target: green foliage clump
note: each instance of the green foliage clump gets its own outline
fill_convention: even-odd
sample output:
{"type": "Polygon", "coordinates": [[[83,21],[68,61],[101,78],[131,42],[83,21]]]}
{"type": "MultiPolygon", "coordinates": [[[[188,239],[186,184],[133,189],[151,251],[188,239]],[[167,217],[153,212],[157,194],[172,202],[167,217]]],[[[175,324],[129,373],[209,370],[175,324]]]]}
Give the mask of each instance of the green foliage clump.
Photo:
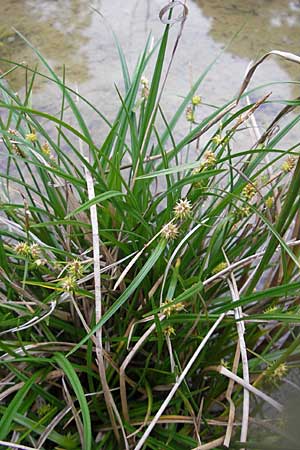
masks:
{"type": "MultiPolygon", "coordinates": [[[[200,75],[171,118],[166,118],[161,101],[170,24],[167,24],[161,41],[151,50],[148,40],[132,75],[128,71],[125,58],[118,43],[125,88],[119,92],[120,108],[112,123],[94,106],[63,83],[35,48],[36,53],[49,75],[32,70],[24,99],[17,95],[0,79],[1,134],[2,138],[0,241],[0,372],[1,376],[0,439],[36,448],[94,449],[139,448],[172,450],[197,448],[202,443],[216,441],[216,448],[223,443],[233,403],[238,407],[247,397],[239,380],[263,390],[266,374],[278,383],[285,377],[291,361],[297,367],[299,340],[294,331],[299,321],[298,297],[299,287],[299,233],[300,169],[297,145],[284,151],[285,137],[300,120],[296,115],[274,135],[274,124],[255,145],[244,137],[244,148],[235,150],[235,138],[262,102],[241,106],[244,97],[260,92],[260,88],[244,91],[228,105],[214,108],[199,123],[197,111],[204,102],[197,92],[205,74],[200,75]],[[58,88],[64,99],[61,111],[56,115],[30,107],[30,100],[36,77],[45,77],[58,88]],[[104,125],[99,146],[80,111],[80,103],[88,105],[104,125]],[[155,66],[150,82],[145,76],[154,57],[155,66]],[[65,104],[74,117],[65,121],[65,104]],[[196,155],[184,162],[185,154],[196,155]],[[231,376],[239,377],[231,387],[231,376]]],[[[231,443],[239,447],[240,433],[238,408],[231,443]]],[[[243,421],[248,420],[244,409],[243,421]]]]}

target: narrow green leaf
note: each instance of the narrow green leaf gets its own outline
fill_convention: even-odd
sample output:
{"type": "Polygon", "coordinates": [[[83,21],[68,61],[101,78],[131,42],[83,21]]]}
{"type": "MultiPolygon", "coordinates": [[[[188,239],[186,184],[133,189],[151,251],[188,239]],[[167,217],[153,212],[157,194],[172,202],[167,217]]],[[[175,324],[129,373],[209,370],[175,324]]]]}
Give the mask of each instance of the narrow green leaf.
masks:
{"type": "MultiPolygon", "coordinates": [[[[67,449],[78,449],[78,441],[72,436],[64,436],[60,434],[53,430],[48,436],[48,440],[57,444],[61,447],[67,449]]],[[[45,432],[46,427],[25,416],[22,414],[16,413],[14,416],[14,422],[29,430],[34,429],[35,433],[39,435],[45,432]]],[[[5,410],[4,406],[0,406],[0,413],[4,414],[5,410]]]]}
{"type": "Polygon", "coordinates": [[[264,221],[271,230],[273,234],[268,244],[263,257],[253,277],[247,290],[249,295],[255,287],[261,276],[266,265],[272,257],[279,242],[294,262],[296,266],[300,267],[298,259],[286,244],[281,237],[286,232],[286,223],[290,224],[293,218],[290,213],[293,205],[300,191],[300,160],[298,160],[285,200],[275,226],[273,228],[266,219],[264,221]]]}
{"type": "Polygon", "coordinates": [[[83,430],[84,450],[92,450],[92,436],[91,421],[88,404],[87,403],[82,386],[78,377],[71,363],[67,360],[63,354],[59,353],[55,353],[54,358],[58,364],[63,370],[69,381],[74,391],[80,406],[82,416],[83,420],[83,430]]]}
{"type": "Polygon", "coordinates": [[[65,219],[67,219],[71,217],[88,209],[95,204],[100,203],[106,200],[119,196],[125,195],[124,193],[117,191],[109,191],[102,194],[96,196],[92,199],[86,202],[71,212],[66,216],[65,215],[65,219]]]}
{"type": "Polygon", "coordinates": [[[10,402],[3,415],[0,422],[0,439],[3,440],[6,438],[10,431],[12,423],[16,414],[21,406],[27,394],[36,380],[41,374],[40,370],[34,374],[23,386],[16,394],[10,402]]]}
{"type": "Polygon", "coordinates": [[[67,358],[68,357],[79,349],[91,336],[111,318],[128,299],[134,292],[141,283],[163,252],[166,245],[166,241],[162,240],[153,251],[149,258],[141,270],[131,283],[127,288],[116,301],[107,311],[102,318],[82,340],[67,354],[67,358]]]}
{"type": "MultiPolygon", "coordinates": [[[[154,178],[156,177],[163,176],[188,170],[196,168],[198,168],[200,164],[198,160],[196,162],[184,164],[177,166],[171,167],[147,174],[137,177],[137,180],[154,178]]],[[[203,178],[207,173],[214,174],[220,173],[220,170],[216,171],[210,170],[212,171],[203,171],[203,173],[196,174],[199,175],[199,176],[203,174],[203,178]]]]}

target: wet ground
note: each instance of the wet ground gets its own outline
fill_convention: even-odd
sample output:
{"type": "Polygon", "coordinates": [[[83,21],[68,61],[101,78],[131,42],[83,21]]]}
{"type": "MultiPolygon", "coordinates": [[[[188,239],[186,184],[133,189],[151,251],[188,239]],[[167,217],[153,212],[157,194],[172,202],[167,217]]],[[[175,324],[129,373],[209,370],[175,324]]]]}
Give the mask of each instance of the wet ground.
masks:
{"type": "MultiPolygon", "coordinates": [[[[109,116],[116,110],[116,97],[113,82],[122,87],[120,64],[110,27],[116,32],[132,69],[150,31],[156,41],[161,35],[164,27],[157,17],[161,8],[166,4],[165,0],[54,0],[0,0],[0,58],[27,63],[32,67],[36,62],[31,49],[14,31],[13,27],[23,34],[32,44],[36,46],[57,71],[62,73],[62,68],[65,64],[67,82],[96,104],[99,109],[109,116]],[[96,14],[93,8],[97,9],[102,15],[96,14]]],[[[214,58],[226,47],[222,55],[206,78],[199,92],[206,103],[219,104],[229,100],[238,89],[249,61],[272,49],[300,52],[299,44],[300,32],[300,2],[284,0],[251,0],[247,2],[239,0],[188,0],[189,14],[164,97],[167,112],[174,110],[174,106],[180,101],[179,97],[187,92],[191,84],[214,58]]],[[[257,85],[271,81],[282,81],[299,80],[300,66],[273,58],[258,69],[252,84],[257,85]]],[[[34,107],[45,107],[52,112],[58,105],[48,82],[38,82],[34,88],[34,107]]],[[[298,96],[298,87],[284,84],[272,89],[274,98],[298,96]]],[[[8,78],[16,91],[22,90],[25,79],[24,70],[18,69],[8,78]]],[[[0,69],[4,72],[11,66],[0,60],[0,69]]],[[[171,35],[176,36],[179,27],[173,27],[171,35]]]]}

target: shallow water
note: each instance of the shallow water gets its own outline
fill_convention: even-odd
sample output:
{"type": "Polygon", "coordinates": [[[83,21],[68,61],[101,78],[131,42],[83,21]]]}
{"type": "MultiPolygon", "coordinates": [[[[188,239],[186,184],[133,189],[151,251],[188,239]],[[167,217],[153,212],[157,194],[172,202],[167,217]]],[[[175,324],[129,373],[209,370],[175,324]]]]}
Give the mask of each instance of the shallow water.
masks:
{"type": "MultiPolygon", "coordinates": [[[[31,68],[36,62],[32,51],[11,27],[13,27],[23,34],[32,44],[36,46],[58,72],[65,64],[67,83],[73,87],[78,86],[79,91],[98,106],[109,117],[115,111],[116,97],[114,82],[122,88],[120,64],[110,28],[114,29],[123,47],[132,70],[150,30],[156,41],[161,35],[164,27],[157,17],[161,7],[167,4],[166,0],[93,0],[0,0],[1,11],[0,22],[0,58],[27,63],[31,68]],[[103,17],[92,10],[96,7],[103,17]]],[[[205,103],[219,104],[230,99],[237,91],[249,62],[268,50],[275,49],[298,52],[300,33],[300,2],[284,0],[251,0],[246,3],[241,0],[188,0],[189,14],[163,99],[167,113],[180,101],[179,97],[187,92],[191,84],[214,58],[227,46],[199,89],[205,103]],[[237,32],[235,39],[229,42],[237,32]]],[[[259,68],[253,81],[253,86],[272,81],[299,80],[300,66],[273,57],[259,68]]],[[[43,81],[36,84],[33,99],[35,107],[44,107],[52,112],[58,105],[58,99],[48,82],[43,81]]],[[[272,87],[273,98],[298,96],[297,87],[289,85],[272,87]]],[[[8,78],[16,91],[23,89],[25,78],[24,70],[18,68],[8,78]]],[[[0,69],[4,72],[10,67],[7,63],[0,62],[0,69]]],[[[179,28],[173,27],[171,34],[175,37],[179,28]]]]}

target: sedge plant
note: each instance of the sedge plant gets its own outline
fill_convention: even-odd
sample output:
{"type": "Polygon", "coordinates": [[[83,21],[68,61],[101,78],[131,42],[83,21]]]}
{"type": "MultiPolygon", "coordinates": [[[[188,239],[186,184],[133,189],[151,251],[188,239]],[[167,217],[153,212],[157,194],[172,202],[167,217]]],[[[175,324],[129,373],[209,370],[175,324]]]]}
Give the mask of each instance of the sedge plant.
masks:
{"type": "MultiPolygon", "coordinates": [[[[300,115],[289,113],[299,105],[299,100],[281,101],[282,109],[261,134],[252,134],[261,105],[273,102],[272,96],[262,94],[267,87],[248,88],[257,67],[269,56],[282,57],[299,64],[298,56],[274,51],[249,67],[236,96],[225,105],[213,107],[203,119],[201,83],[213,64],[201,74],[170,118],[163,111],[163,93],[188,12],[184,6],[175,47],[169,48],[168,38],[173,29],[172,2],[160,12],[165,29],[160,41],[151,49],[149,39],[139,57],[134,71],[130,75],[121,46],[117,43],[125,85],[118,88],[119,109],[114,120],[110,120],[55,73],[37,49],[32,48],[38,57],[43,71],[12,62],[10,71],[25,69],[27,82],[24,96],[15,94],[6,81],[6,72],[0,78],[1,138],[0,293],[0,445],[7,448],[72,449],[174,449],[262,448],[249,428],[255,418],[255,411],[262,404],[269,406],[280,430],[283,405],[273,397],[274,388],[285,381],[289,370],[299,365],[299,326],[300,178],[299,143],[288,141],[289,134],[299,122],[300,115]],[[39,76],[54,85],[64,100],[58,115],[35,109],[31,101],[36,80],[39,76]],[[80,110],[89,107],[102,123],[101,144],[80,110]],[[244,144],[237,146],[236,139],[242,134],[244,144]]],[[[277,438],[275,434],[266,437],[266,445],[273,446],[277,438]]]]}

